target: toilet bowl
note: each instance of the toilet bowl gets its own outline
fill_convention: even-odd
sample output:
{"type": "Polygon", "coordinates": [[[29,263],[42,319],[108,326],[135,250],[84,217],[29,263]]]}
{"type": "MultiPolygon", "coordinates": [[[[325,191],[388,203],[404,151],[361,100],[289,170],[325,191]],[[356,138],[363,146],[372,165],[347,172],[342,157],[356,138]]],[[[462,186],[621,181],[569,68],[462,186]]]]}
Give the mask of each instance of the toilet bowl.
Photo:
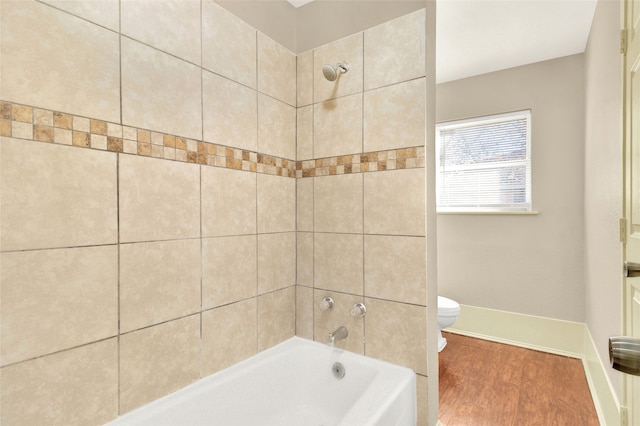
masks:
{"type": "Polygon", "coordinates": [[[445,297],[438,296],[438,315],[437,313],[439,330],[438,341],[438,352],[443,350],[447,343],[446,339],[442,335],[442,329],[443,329],[452,325],[456,322],[460,312],[460,305],[455,301],[445,297]]]}

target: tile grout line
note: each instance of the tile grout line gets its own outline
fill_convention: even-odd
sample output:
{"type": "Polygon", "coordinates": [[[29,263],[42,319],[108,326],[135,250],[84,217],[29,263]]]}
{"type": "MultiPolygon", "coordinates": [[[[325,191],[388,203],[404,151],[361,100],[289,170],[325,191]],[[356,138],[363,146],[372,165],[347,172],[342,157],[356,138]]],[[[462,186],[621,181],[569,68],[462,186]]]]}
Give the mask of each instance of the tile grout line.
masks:
{"type": "MultiPolygon", "coordinates": [[[[315,331],[316,327],[315,294],[315,232],[316,234],[315,225],[315,176],[311,180],[312,218],[311,229],[312,229],[311,272],[311,300],[312,322],[311,326],[312,340],[316,340],[317,337],[315,331]]],[[[316,111],[313,102],[315,95],[315,79],[316,77],[314,72],[316,64],[315,57],[315,48],[311,54],[312,69],[311,88],[311,99],[312,103],[311,108],[312,113],[311,122],[312,135],[311,142],[311,154],[314,159],[315,157],[315,138],[316,140],[315,115],[316,111]]]]}
{"type": "MultiPolygon", "coordinates": [[[[255,343],[255,353],[259,352],[260,331],[259,322],[259,303],[260,299],[259,290],[259,219],[260,210],[259,212],[258,179],[257,174],[255,178],[256,194],[256,205],[255,242],[256,246],[255,251],[256,255],[255,266],[256,275],[255,290],[255,298],[256,302],[255,321],[256,334],[255,343]]],[[[259,116],[260,112],[259,105],[259,74],[260,70],[259,61],[259,37],[257,29],[253,32],[255,36],[255,63],[256,67],[255,82],[256,91],[255,95],[256,109],[256,150],[259,150],[259,116]]]]}
{"type": "MultiPolygon", "coordinates": [[[[200,190],[199,198],[200,206],[200,343],[200,354],[199,377],[202,378],[204,370],[204,352],[203,319],[204,304],[203,297],[204,289],[203,291],[204,261],[204,252],[203,247],[204,243],[203,222],[203,194],[202,175],[203,169],[201,165],[199,178],[200,190]]],[[[204,54],[203,50],[204,32],[204,22],[203,2],[200,0],[200,89],[201,113],[201,136],[204,141],[204,123],[205,119],[204,98],[204,54]]]]}
{"type": "MultiPolygon", "coordinates": [[[[116,180],[117,200],[116,198],[117,222],[118,272],[118,303],[118,317],[117,360],[117,375],[118,373],[117,384],[118,391],[117,400],[117,415],[119,416],[121,412],[121,396],[122,392],[121,385],[121,246],[120,207],[120,154],[116,153],[116,180]]],[[[118,54],[119,62],[119,87],[120,125],[123,126],[123,118],[122,61],[122,7],[121,2],[118,2],[118,40],[119,50],[118,54]]],[[[124,140],[124,132],[121,133],[123,142],[124,140]]],[[[124,150],[124,142],[122,147],[124,150]]]]}
{"type": "Polygon", "coordinates": [[[121,385],[120,380],[121,360],[120,356],[121,352],[120,348],[121,344],[121,255],[120,232],[120,174],[119,170],[120,168],[119,159],[120,155],[116,153],[116,189],[117,197],[116,195],[117,211],[117,255],[118,253],[117,262],[117,310],[118,314],[117,323],[117,365],[118,377],[117,381],[118,385],[118,415],[120,415],[120,405],[121,385]]]}
{"type": "MultiPolygon", "coordinates": [[[[297,200],[298,188],[298,179],[296,178],[294,189],[295,192],[294,197],[295,202],[294,209],[294,218],[295,240],[294,263],[295,272],[294,277],[295,281],[294,304],[294,336],[298,336],[298,289],[299,278],[298,271],[298,255],[299,251],[298,242],[298,204],[297,200]]],[[[297,54],[296,57],[295,101],[296,101],[295,133],[294,142],[295,149],[294,150],[296,162],[297,164],[298,150],[298,118],[299,110],[297,105],[298,85],[298,70],[299,58],[297,54]]]]}
{"type": "Polygon", "coordinates": [[[202,200],[203,196],[202,181],[202,166],[200,166],[200,173],[199,177],[200,189],[199,197],[200,223],[200,237],[199,241],[200,255],[200,323],[200,367],[199,375],[201,379],[203,376],[204,353],[203,320],[203,316],[202,314],[204,310],[203,295],[203,286],[204,266],[203,268],[204,260],[204,253],[203,246],[204,242],[203,231],[203,205],[202,200]]]}
{"type": "MultiPolygon", "coordinates": [[[[363,62],[362,71],[362,89],[361,100],[362,104],[361,113],[361,144],[363,155],[365,150],[365,110],[366,106],[365,101],[365,72],[366,66],[365,43],[366,33],[363,31],[362,40],[362,58],[363,62]]],[[[365,304],[365,298],[366,280],[365,275],[366,271],[365,242],[365,187],[366,175],[363,175],[362,180],[362,243],[362,303],[365,304]]],[[[366,316],[362,318],[363,322],[362,326],[363,338],[362,347],[363,355],[366,355],[366,316]]]]}

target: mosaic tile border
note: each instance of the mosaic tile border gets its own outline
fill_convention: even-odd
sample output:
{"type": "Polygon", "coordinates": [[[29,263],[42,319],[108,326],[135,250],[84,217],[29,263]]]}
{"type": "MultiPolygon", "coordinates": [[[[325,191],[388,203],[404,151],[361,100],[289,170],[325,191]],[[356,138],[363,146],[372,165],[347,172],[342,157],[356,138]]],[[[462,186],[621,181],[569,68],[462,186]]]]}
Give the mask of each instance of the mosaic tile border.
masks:
{"type": "Polygon", "coordinates": [[[425,168],[425,146],[420,146],[297,161],[226,146],[103,121],[4,101],[0,101],[0,136],[93,149],[137,155],[238,170],[295,178],[302,178],[404,169],[425,168]]]}
{"type": "Polygon", "coordinates": [[[122,125],[94,119],[2,101],[0,101],[0,136],[95,149],[225,168],[295,178],[295,161],[245,150],[122,125]]]}
{"type": "Polygon", "coordinates": [[[296,164],[296,178],[315,177],[359,173],[402,169],[423,168],[425,165],[425,146],[419,146],[417,147],[403,148],[349,155],[338,156],[319,159],[298,161],[296,164]]]}

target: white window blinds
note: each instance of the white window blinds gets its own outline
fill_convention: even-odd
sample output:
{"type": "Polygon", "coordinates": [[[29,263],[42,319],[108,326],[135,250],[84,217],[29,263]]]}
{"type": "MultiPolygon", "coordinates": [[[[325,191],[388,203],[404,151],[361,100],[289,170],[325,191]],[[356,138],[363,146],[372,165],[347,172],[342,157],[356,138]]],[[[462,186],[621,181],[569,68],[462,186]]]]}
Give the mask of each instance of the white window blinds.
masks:
{"type": "Polygon", "coordinates": [[[437,198],[439,212],[514,211],[531,211],[531,157],[530,153],[531,125],[531,116],[530,111],[517,112],[438,124],[436,128],[437,198]]]}

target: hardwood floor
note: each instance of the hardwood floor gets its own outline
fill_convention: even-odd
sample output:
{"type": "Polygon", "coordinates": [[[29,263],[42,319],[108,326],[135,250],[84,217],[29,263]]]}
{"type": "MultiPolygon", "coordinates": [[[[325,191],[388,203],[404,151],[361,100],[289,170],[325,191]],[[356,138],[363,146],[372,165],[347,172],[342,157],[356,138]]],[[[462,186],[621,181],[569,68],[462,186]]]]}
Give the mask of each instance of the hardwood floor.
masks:
{"type": "Polygon", "coordinates": [[[587,426],[599,424],[581,360],[458,335],[451,333],[442,333],[449,343],[439,356],[439,407],[439,418],[444,426],[479,425],[494,426],[513,425],[523,426],[536,425],[587,426]]]}

